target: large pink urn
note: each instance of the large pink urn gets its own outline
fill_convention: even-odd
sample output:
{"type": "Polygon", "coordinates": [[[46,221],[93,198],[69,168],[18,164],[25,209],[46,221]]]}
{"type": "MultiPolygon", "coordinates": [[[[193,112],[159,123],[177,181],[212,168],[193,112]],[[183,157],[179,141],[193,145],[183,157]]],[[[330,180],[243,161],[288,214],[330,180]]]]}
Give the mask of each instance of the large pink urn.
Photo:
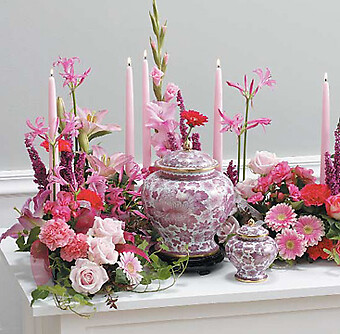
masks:
{"type": "Polygon", "coordinates": [[[142,199],[147,216],[163,238],[165,245],[170,249],[165,253],[172,257],[179,257],[186,254],[187,246],[191,258],[211,256],[219,251],[219,246],[214,240],[214,236],[227,219],[234,206],[234,192],[233,185],[229,178],[216,169],[218,163],[204,152],[195,150],[182,150],[172,152],[156,162],[156,166],[160,169],[148,176],[144,182],[142,189],[142,199]]]}

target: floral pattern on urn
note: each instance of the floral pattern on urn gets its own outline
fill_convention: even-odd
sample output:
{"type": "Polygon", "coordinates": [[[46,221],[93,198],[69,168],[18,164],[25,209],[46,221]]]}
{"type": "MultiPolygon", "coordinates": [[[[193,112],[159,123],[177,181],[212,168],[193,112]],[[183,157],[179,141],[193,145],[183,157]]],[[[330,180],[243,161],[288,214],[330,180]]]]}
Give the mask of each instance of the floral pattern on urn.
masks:
{"type": "Polygon", "coordinates": [[[191,257],[209,256],[217,252],[219,247],[214,240],[214,236],[227,219],[234,206],[234,189],[232,183],[227,176],[215,169],[219,164],[207,154],[196,150],[182,150],[169,153],[155,164],[160,169],[152,174],[144,181],[142,192],[142,199],[147,216],[163,238],[165,244],[169,249],[166,253],[173,256],[186,255],[186,246],[191,257]]]}
{"type": "Polygon", "coordinates": [[[226,245],[226,255],[232,264],[236,267],[237,271],[235,275],[236,279],[243,282],[261,282],[267,279],[268,276],[265,271],[266,271],[276,258],[278,251],[278,247],[274,239],[270,237],[268,232],[265,228],[261,226],[263,224],[262,220],[255,223],[252,219],[248,224],[243,226],[237,231],[236,235],[230,238],[226,245]]]}

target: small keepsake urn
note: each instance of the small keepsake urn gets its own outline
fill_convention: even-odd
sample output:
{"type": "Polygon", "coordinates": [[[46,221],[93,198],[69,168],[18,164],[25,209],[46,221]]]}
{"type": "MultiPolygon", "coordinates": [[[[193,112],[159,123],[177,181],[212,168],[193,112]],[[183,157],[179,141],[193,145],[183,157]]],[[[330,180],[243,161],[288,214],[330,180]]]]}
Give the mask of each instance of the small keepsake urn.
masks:
{"type": "Polygon", "coordinates": [[[142,187],[142,199],[146,214],[162,237],[164,242],[168,249],[165,253],[170,256],[179,257],[186,254],[186,246],[190,257],[203,257],[213,255],[219,251],[219,245],[214,241],[214,237],[221,225],[225,223],[234,205],[234,191],[232,183],[228,177],[216,169],[218,163],[205,152],[187,149],[171,152],[156,162],[157,171],[147,177],[142,187]]]}
{"type": "Polygon", "coordinates": [[[261,226],[264,223],[261,221],[255,222],[251,219],[246,225],[242,226],[232,238],[226,243],[226,255],[232,264],[236,267],[237,271],[235,275],[236,279],[243,282],[260,282],[266,280],[268,276],[265,272],[274,261],[278,252],[278,247],[275,241],[268,234],[268,230],[261,226]]]}

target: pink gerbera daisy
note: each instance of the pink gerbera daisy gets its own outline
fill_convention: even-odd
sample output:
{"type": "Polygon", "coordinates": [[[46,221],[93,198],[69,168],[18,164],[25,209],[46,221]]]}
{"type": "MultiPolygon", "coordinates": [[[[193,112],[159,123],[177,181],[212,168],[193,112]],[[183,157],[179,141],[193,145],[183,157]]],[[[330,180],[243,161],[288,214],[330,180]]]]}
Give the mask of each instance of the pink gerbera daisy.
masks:
{"type": "Polygon", "coordinates": [[[298,220],[295,226],[295,230],[300,234],[303,235],[303,236],[307,243],[307,246],[312,246],[317,245],[319,241],[321,241],[322,238],[325,234],[324,226],[322,221],[318,218],[312,215],[307,215],[309,216],[301,216],[298,220]]]}
{"type": "Polygon", "coordinates": [[[294,226],[296,222],[296,214],[291,206],[283,203],[281,203],[271,208],[267,213],[265,218],[265,222],[269,228],[270,227],[273,230],[278,232],[285,228],[289,228],[290,226],[294,226]]]}
{"type": "Polygon", "coordinates": [[[290,229],[285,229],[279,234],[277,234],[276,239],[279,249],[279,254],[283,259],[290,260],[294,260],[297,256],[300,257],[305,253],[306,249],[306,242],[303,236],[299,234],[294,230],[290,229]]]}
{"type": "Polygon", "coordinates": [[[141,281],[142,277],[143,276],[138,273],[142,271],[142,266],[140,262],[136,256],[131,252],[124,252],[120,254],[120,261],[118,261],[118,265],[123,271],[127,277],[131,284],[136,285],[141,281]]]}

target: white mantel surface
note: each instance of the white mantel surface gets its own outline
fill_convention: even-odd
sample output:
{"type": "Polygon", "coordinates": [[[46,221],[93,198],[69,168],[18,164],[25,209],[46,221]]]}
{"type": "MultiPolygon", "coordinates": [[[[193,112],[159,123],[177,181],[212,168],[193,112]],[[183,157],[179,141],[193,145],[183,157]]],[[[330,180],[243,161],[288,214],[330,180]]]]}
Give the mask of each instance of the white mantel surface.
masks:
{"type": "MultiPolygon", "coordinates": [[[[139,294],[128,292],[119,293],[118,311],[109,310],[105,305],[103,296],[94,298],[97,308],[97,312],[118,312],[126,310],[135,310],[149,308],[157,308],[200,305],[238,303],[277,300],[284,300],[300,298],[336,295],[340,295],[340,268],[333,263],[323,261],[312,264],[297,265],[283,269],[275,269],[269,270],[269,279],[263,283],[240,283],[233,278],[235,271],[230,262],[222,262],[210,275],[202,276],[195,274],[186,274],[180,278],[175,286],[163,292],[139,294]]],[[[29,253],[15,252],[16,246],[13,239],[7,238],[1,245],[1,255],[7,263],[10,270],[18,282],[29,304],[30,294],[35,287],[30,268],[29,253]]],[[[56,308],[51,297],[43,301],[39,301],[33,306],[32,313],[34,317],[62,315],[67,313],[56,308]]],[[[247,313],[247,305],[251,306],[253,303],[245,304],[244,312],[247,313]]]]}

